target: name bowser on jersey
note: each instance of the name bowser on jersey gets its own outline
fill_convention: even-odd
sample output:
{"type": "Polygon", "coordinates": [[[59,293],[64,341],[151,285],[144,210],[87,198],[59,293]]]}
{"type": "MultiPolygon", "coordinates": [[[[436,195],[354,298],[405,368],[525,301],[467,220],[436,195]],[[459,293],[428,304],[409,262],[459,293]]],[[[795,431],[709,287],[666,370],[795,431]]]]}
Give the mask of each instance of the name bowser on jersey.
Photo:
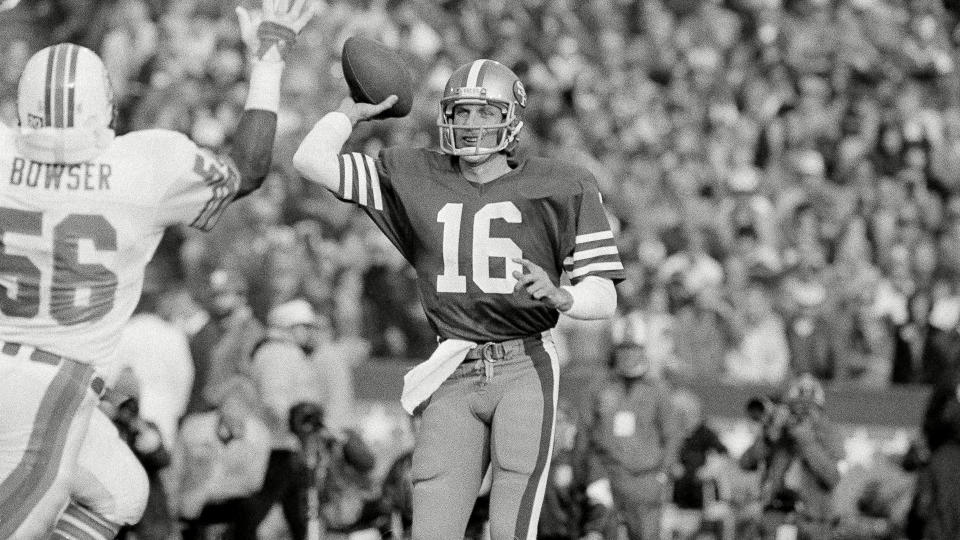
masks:
{"type": "Polygon", "coordinates": [[[67,42],[47,47],[28,59],[18,85],[18,128],[0,124],[0,538],[64,538],[84,540],[113,538],[122,525],[137,523],[143,511],[148,490],[146,475],[105,414],[95,407],[105,388],[97,370],[112,361],[121,331],[140,298],[145,270],[167,226],[183,223],[203,231],[211,228],[231,201],[258,188],[269,171],[285,54],[318,6],[306,0],[264,0],[262,10],[250,12],[238,7],[242,37],[251,55],[249,94],[229,155],[217,155],[198,146],[182,134],[156,128],[117,136],[111,127],[115,110],[105,65],[93,51],[67,42]]]}
{"type": "Polygon", "coordinates": [[[579,319],[607,319],[616,308],[615,282],[623,278],[623,268],[594,177],[581,166],[540,158],[512,160],[528,98],[521,81],[507,66],[484,58],[455,69],[441,97],[438,119],[439,149],[386,148],[377,156],[339,152],[358,121],[371,119],[396,103],[396,95],[375,106],[344,99],[338,110],[323,117],[308,134],[294,156],[294,166],[307,178],[324,186],[340,199],[359,206],[415,268],[422,306],[440,342],[434,353],[405,376],[401,405],[420,420],[413,457],[413,539],[422,540],[462,538],[486,469],[491,467],[490,529],[493,540],[535,538],[552,448],[560,363],[550,333],[561,313],[579,319]],[[558,286],[564,271],[573,285],[558,286]]]}

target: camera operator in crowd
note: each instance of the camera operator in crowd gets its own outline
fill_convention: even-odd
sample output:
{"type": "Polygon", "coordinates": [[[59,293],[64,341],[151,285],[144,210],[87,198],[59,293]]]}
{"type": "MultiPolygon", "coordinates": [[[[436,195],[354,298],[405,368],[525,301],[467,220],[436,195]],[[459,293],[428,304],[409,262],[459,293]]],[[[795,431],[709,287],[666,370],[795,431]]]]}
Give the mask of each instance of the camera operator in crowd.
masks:
{"type": "Polygon", "coordinates": [[[761,469],[761,502],[763,510],[761,532],[764,538],[772,538],[780,531],[794,529],[801,540],[815,540],[829,537],[831,526],[831,495],[840,478],[839,463],[844,455],[842,439],[838,429],[824,414],[824,391],[821,385],[812,375],[804,374],[791,381],[781,404],[768,399],[753,399],[748,405],[748,413],[761,423],[762,431],[754,442],[740,457],[740,466],[748,470],[761,469]]]}
{"type": "Polygon", "coordinates": [[[257,522],[251,522],[255,515],[249,508],[257,506],[257,500],[250,498],[262,489],[267,468],[270,449],[270,434],[260,415],[262,406],[252,381],[245,377],[236,376],[225,382],[220,405],[214,410],[189,415],[183,420],[173,461],[175,486],[170,490],[177,496],[179,517],[184,523],[183,540],[198,540],[205,538],[204,531],[209,525],[226,524],[235,539],[255,539],[257,522]]]}
{"type": "Polygon", "coordinates": [[[265,406],[265,413],[272,436],[272,448],[263,488],[257,496],[263,504],[254,513],[258,523],[264,518],[272,505],[277,502],[281,503],[291,536],[294,540],[304,539],[307,533],[307,491],[310,487],[308,457],[301,442],[303,435],[316,433],[322,436],[320,450],[324,450],[337,464],[331,467],[321,467],[315,472],[323,477],[319,483],[326,526],[345,526],[359,518],[365,501],[363,496],[365,476],[373,467],[375,459],[359,437],[347,428],[350,404],[344,405],[343,387],[350,387],[348,366],[338,364],[338,359],[321,358],[317,346],[322,337],[324,319],[318,316],[307,301],[296,299],[274,307],[268,314],[266,338],[254,349],[252,363],[254,379],[265,406]],[[290,418],[291,411],[305,412],[294,407],[304,403],[316,404],[322,414],[290,418]],[[349,473],[340,458],[352,467],[349,473]],[[337,417],[331,419],[331,411],[338,412],[337,417]],[[319,421],[324,429],[313,425],[319,421]]]}
{"type": "Polygon", "coordinates": [[[614,506],[621,519],[625,522],[630,540],[647,540],[659,538],[661,515],[667,492],[667,483],[677,470],[677,450],[682,435],[673,408],[669,390],[661,383],[649,377],[650,361],[646,354],[645,337],[642,331],[627,334],[620,342],[615,344],[611,353],[609,373],[596,383],[589,392],[583,417],[589,447],[591,480],[587,493],[598,500],[599,488],[606,480],[595,480],[605,475],[614,506]]]}

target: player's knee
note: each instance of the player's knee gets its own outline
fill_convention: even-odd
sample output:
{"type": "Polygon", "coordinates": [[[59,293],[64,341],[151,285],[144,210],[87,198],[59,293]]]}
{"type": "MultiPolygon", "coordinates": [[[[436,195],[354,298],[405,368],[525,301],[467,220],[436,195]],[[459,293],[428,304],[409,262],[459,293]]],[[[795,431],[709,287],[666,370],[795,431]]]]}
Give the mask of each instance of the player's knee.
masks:
{"type": "Polygon", "coordinates": [[[105,518],[115,523],[132,525],[139,522],[146,508],[149,491],[149,481],[143,468],[131,453],[130,457],[134,462],[125,468],[125,476],[121,494],[115,498],[113,511],[103,513],[105,518]]]}
{"type": "Polygon", "coordinates": [[[99,489],[86,491],[79,499],[84,506],[111,523],[121,524],[135,524],[140,520],[146,507],[149,490],[149,483],[145,471],[131,451],[127,447],[113,456],[112,471],[101,471],[101,477],[92,476],[91,471],[85,471],[88,476],[86,480],[90,485],[98,485],[99,489]]]}

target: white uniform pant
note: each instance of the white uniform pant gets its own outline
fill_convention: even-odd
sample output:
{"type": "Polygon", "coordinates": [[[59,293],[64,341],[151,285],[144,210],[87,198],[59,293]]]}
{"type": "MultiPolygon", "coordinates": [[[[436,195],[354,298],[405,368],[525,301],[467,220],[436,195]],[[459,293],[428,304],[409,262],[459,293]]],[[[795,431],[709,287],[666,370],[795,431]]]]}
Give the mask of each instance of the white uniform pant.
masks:
{"type": "Polygon", "coordinates": [[[24,346],[0,341],[0,539],[9,537],[22,526],[22,531],[49,528],[71,498],[112,522],[119,524],[137,522],[145,508],[148,486],[144,471],[111,422],[96,406],[99,397],[89,388],[94,375],[92,366],[24,346]]]}

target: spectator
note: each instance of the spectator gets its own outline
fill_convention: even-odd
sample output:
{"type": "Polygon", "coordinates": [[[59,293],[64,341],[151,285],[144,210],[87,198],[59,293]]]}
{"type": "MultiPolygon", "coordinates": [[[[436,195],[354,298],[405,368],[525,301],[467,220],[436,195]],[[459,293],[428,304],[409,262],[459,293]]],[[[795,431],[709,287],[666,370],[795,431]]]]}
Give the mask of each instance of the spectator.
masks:
{"type": "Polygon", "coordinates": [[[874,539],[901,538],[906,531],[908,514],[914,495],[916,483],[916,473],[905,470],[904,460],[898,457],[880,455],[867,465],[856,465],[844,473],[836,487],[833,499],[834,510],[838,523],[835,534],[841,538],[863,538],[874,539]]]}
{"type": "Polygon", "coordinates": [[[625,523],[631,540],[658,538],[662,507],[666,494],[666,483],[676,470],[677,449],[681,435],[672,408],[668,391],[662,384],[647,378],[650,366],[643,344],[624,342],[616,346],[611,354],[609,371],[588,391],[583,417],[588,443],[593,481],[604,475],[608,480],[616,510],[625,523]]]}
{"type": "Polygon", "coordinates": [[[710,478],[706,466],[711,455],[728,456],[728,451],[715,431],[708,426],[699,398],[685,390],[679,390],[672,395],[682,423],[682,440],[678,452],[679,476],[674,480],[672,497],[675,504],[681,509],[704,509],[704,491],[711,482],[715,487],[714,500],[718,500],[722,494],[717,491],[720,486],[716,479],[710,478]]]}
{"type": "Polygon", "coordinates": [[[830,525],[831,512],[830,503],[832,493],[840,478],[839,463],[844,453],[839,431],[823,413],[824,393],[822,386],[809,373],[792,380],[786,392],[783,403],[770,406],[762,415],[762,432],[751,446],[740,456],[740,465],[747,470],[762,469],[761,502],[763,506],[763,535],[772,535],[783,529],[793,529],[800,539],[815,539],[827,537],[830,525]]]}
{"type": "Polygon", "coordinates": [[[242,377],[236,377],[225,383],[221,402],[215,410],[188,415],[184,420],[174,458],[178,514],[186,526],[183,534],[184,540],[198,540],[205,537],[204,528],[212,524],[228,523],[235,538],[256,538],[257,521],[252,511],[260,511],[257,500],[250,497],[261,490],[267,470],[270,446],[270,434],[259,415],[261,405],[257,398],[256,389],[251,381],[242,377]]]}
{"type": "Polygon", "coordinates": [[[729,352],[727,359],[727,377],[732,381],[746,383],[778,385],[783,383],[789,373],[790,367],[789,349],[783,322],[774,310],[767,292],[762,286],[754,285],[748,287],[744,296],[743,322],[740,329],[739,346],[729,352]]]}
{"type": "MultiPolygon", "coordinates": [[[[272,438],[270,462],[266,475],[264,489],[256,496],[261,503],[250,519],[258,523],[275,502],[281,502],[291,535],[298,540],[305,537],[306,527],[302,496],[307,486],[304,478],[306,465],[301,454],[301,443],[290,429],[290,410],[298,403],[317,403],[324,412],[323,426],[331,430],[329,442],[335,443],[342,438],[347,445],[337,445],[336,449],[363,448],[362,441],[347,428],[352,408],[352,383],[344,356],[335,354],[328,339],[321,336],[330,329],[320,327],[317,315],[305,300],[296,299],[274,307],[269,313],[267,337],[254,349],[252,363],[253,378],[263,400],[272,438]]],[[[330,476],[320,489],[334,488],[334,481],[340,482],[339,499],[326,501],[328,526],[347,526],[359,518],[363,506],[362,493],[365,476],[372,468],[371,458],[357,458],[355,467],[357,474],[349,474],[340,467],[334,467],[330,476]]],[[[339,451],[332,451],[332,455],[339,456],[339,451]]]]}
{"type": "Polygon", "coordinates": [[[794,276],[788,277],[784,284],[784,300],[787,317],[786,328],[788,342],[790,346],[791,373],[809,373],[821,380],[832,380],[836,370],[836,357],[833,318],[834,314],[830,305],[829,291],[818,271],[818,263],[814,260],[802,261],[794,276]]]}
{"type": "Polygon", "coordinates": [[[253,316],[246,299],[247,282],[238,274],[228,269],[215,269],[209,276],[201,290],[201,302],[209,318],[189,342],[195,368],[195,377],[186,413],[204,412],[210,410],[217,405],[223,390],[222,383],[231,379],[232,374],[250,375],[249,363],[253,347],[264,335],[263,327],[253,316]]]}

